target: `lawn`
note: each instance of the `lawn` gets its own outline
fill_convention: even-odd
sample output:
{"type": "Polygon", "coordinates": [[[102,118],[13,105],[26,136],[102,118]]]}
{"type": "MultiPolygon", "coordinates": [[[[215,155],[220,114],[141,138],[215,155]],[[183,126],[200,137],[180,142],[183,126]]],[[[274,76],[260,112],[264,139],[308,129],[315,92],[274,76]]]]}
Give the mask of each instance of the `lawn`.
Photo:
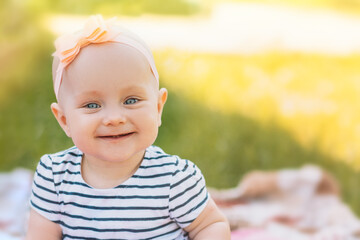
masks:
{"type": "Polygon", "coordinates": [[[234,186],[245,172],[255,169],[269,170],[287,167],[296,167],[306,164],[317,164],[335,175],[341,184],[345,200],[359,213],[360,192],[356,190],[360,180],[359,169],[360,154],[359,149],[359,132],[360,114],[354,109],[359,109],[360,75],[357,64],[360,60],[360,55],[342,57],[274,52],[248,56],[198,54],[173,51],[163,51],[155,54],[162,82],[171,92],[164,114],[164,123],[161,128],[158,143],[168,151],[187,157],[198,163],[206,176],[209,185],[220,187],[234,186]]]}

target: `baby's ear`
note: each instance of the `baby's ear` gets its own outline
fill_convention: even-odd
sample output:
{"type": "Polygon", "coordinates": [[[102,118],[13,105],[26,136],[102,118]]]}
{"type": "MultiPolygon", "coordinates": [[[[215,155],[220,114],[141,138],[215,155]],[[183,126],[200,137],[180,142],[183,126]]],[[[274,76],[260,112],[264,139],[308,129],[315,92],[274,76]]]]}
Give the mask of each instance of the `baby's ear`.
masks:
{"type": "Polygon", "coordinates": [[[161,124],[161,119],[163,108],[167,99],[167,95],[168,95],[167,89],[163,88],[162,87],[159,91],[158,102],[158,124],[159,128],[161,124]]]}
{"type": "Polygon", "coordinates": [[[67,123],[67,120],[63,110],[58,103],[52,103],[51,106],[52,113],[53,113],[56,119],[61,127],[64,131],[67,136],[70,137],[71,137],[69,127],[67,123]]]}

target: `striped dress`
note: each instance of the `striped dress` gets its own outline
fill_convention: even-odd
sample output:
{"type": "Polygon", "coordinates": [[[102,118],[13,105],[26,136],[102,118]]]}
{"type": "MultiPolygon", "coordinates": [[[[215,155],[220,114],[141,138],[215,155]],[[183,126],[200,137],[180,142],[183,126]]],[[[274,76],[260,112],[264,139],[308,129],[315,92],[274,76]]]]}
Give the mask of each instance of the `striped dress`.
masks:
{"type": "Polygon", "coordinates": [[[174,239],[179,240],[188,239],[187,234],[183,229],[191,223],[201,212],[206,206],[208,199],[208,195],[205,185],[205,181],[199,169],[191,161],[182,159],[176,156],[166,154],[158,147],[152,146],[146,149],[145,155],[140,167],[133,176],[117,187],[109,189],[96,189],[90,186],[81,177],[81,161],[83,153],[76,147],[54,154],[45,155],[41,158],[35,174],[30,202],[33,209],[46,218],[60,225],[62,229],[63,239],[101,239],[105,240],[136,239],[174,239]]]}

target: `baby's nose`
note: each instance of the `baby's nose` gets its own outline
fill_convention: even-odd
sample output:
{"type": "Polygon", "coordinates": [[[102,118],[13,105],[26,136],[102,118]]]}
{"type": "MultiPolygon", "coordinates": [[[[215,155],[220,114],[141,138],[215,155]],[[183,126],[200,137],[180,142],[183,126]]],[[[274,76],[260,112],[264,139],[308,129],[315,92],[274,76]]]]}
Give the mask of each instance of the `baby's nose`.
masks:
{"type": "Polygon", "coordinates": [[[103,124],[106,125],[118,125],[126,122],[126,119],[125,114],[118,110],[109,110],[105,112],[107,113],[106,114],[103,119],[103,124]]]}

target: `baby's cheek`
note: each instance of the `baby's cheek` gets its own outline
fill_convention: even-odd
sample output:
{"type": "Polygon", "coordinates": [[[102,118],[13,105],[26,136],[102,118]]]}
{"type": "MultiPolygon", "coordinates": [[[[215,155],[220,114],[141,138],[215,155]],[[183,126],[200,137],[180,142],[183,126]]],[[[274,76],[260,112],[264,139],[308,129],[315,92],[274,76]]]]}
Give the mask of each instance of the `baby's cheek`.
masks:
{"type": "Polygon", "coordinates": [[[144,123],[143,129],[146,136],[146,139],[151,142],[152,145],[155,140],[156,140],[158,133],[159,126],[158,123],[158,119],[156,116],[152,115],[153,116],[148,116],[148,117],[145,122],[147,123],[145,125],[144,123]]]}

